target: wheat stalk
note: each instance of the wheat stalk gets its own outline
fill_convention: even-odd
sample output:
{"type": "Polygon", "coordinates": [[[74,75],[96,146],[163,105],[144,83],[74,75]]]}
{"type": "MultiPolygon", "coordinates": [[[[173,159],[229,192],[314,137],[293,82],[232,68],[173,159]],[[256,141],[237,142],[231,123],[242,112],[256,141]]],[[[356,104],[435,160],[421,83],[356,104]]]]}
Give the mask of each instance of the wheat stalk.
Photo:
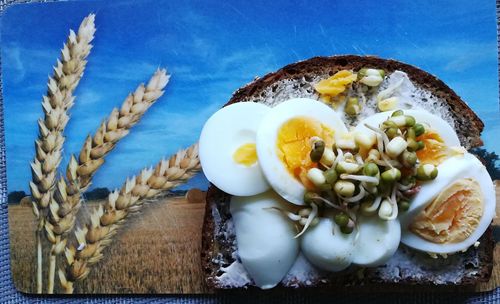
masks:
{"type": "Polygon", "coordinates": [[[103,258],[102,250],[110,244],[119,227],[124,224],[129,214],[137,212],[141,209],[145,199],[153,197],[162,191],[171,189],[183,183],[193,176],[200,168],[198,153],[198,145],[195,144],[188,149],[179,151],[169,159],[160,161],[155,168],[144,169],[137,175],[127,180],[119,191],[112,192],[108,197],[108,201],[93,211],[90,217],[90,222],[85,227],[76,229],[75,236],[78,243],[77,247],[70,245],[65,248],[66,267],[59,269],[59,277],[61,285],[66,293],[73,293],[74,283],[84,279],[88,276],[91,266],[103,258]]]}
{"type": "Polygon", "coordinates": [[[92,47],[90,43],[93,39],[95,31],[94,14],[90,14],[82,21],[77,34],[71,30],[68,38],[61,52],[61,59],[54,68],[53,76],[49,77],[47,94],[43,97],[42,106],[44,113],[44,118],[38,121],[39,135],[35,143],[36,156],[31,164],[32,174],[32,179],[30,183],[33,205],[33,211],[39,222],[36,232],[37,250],[37,293],[42,293],[42,253],[41,236],[45,222],[45,214],[51,200],[56,178],[56,172],[62,156],[62,148],[64,141],[63,131],[69,119],[68,112],[74,102],[73,93],[81,78],[86,64],[86,59],[92,47]]]}
{"type": "Polygon", "coordinates": [[[170,78],[165,69],[158,69],[146,85],[140,84],[134,92],[129,94],[119,110],[115,107],[105,122],[103,122],[93,137],[88,136],[81,150],[78,162],[74,156],[72,156],[66,170],[67,182],[62,176],[57,183],[53,198],[49,206],[48,219],[45,223],[45,229],[48,240],[52,244],[49,262],[49,293],[53,292],[53,287],[57,255],[62,253],[66,245],[66,234],[73,228],[81,202],[81,195],[90,185],[92,177],[98,169],[104,162],[104,157],[116,146],[117,142],[128,134],[130,129],[137,123],[151,105],[157,101],[163,94],[163,90],[170,78]]]}

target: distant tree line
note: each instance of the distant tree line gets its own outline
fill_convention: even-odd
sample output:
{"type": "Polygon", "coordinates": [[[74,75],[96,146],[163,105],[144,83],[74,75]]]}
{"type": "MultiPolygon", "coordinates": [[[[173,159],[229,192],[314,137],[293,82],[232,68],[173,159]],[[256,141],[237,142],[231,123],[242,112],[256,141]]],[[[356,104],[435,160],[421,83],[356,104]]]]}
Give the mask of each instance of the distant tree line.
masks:
{"type": "Polygon", "coordinates": [[[13,191],[9,193],[7,199],[8,204],[15,204],[20,203],[21,199],[25,197],[27,194],[23,191],[13,191]]]}
{"type": "MultiPolygon", "coordinates": [[[[109,189],[105,188],[95,188],[95,189],[85,192],[84,195],[85,199],[90,200],[96,200],[108,198],[107,197],[110,192],[109,189]]],[[[8,204],[16,204],[20,203],[21,199],[29,195],[23,191],[13,191],[8,194],[8,204]]]]}
{"type": "MultiPolygon", "coordinates": [[[[99,200],[106,199],[111,191],[107,188],[95,188],[95,189],[85,192],[83,196],[86,200],[99,200]]],[[[23,191],[13,191],[8,194],[8,204],[16,204],[20,203],[21,199],[29,195],[23,191]]],[[[166,196],[178,196],[186,194],[186,190],[172,190],[167,192],[166,196]]]]}
{"type": "Polygon", "coordinates": [[[108,196],[110,192],[111,191],[107,188],[95,188],[95,189],[85,192],[83,196],[86,200],[97,200],[106,199],[108,196]]]}
{"type": "Polygon", "coordinates": [[[483,148],[475,148],[471,150],[471,152],[480,157],[481,161],[482,161],[493,180],[500,180],[500,156],[494,152],[490,152],[483,148]]]}

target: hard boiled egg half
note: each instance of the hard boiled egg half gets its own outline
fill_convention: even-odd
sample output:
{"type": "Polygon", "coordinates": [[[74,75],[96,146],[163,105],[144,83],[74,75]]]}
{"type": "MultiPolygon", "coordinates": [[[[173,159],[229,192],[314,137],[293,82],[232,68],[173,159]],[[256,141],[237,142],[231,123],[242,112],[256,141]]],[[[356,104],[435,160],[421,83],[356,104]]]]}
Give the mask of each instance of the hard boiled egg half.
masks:
{"type": "MultiPolygon", "coordinates": [[[[422,150],[416,151],[419,162],[424,163],[438,165],[447,158],[455,154],[453,147],[460,147],[460,141],[454,129],[443,119],[425,110],[419,109],[414,109],[410,110],[404,110],[404,115],[408,115],[414,117],[417,123],[422,124],[425,128],[426,132],[415,139],[423,142],[425,146],[422,150]]],[[[366,126],[366,125],[377,128],[390,117],[396,111],[388,111],[375,114],[364,119],[357,125],[354,131],[356,133],[375,133],[366,126]]]]}
{"type": "Polygon", "coordinates": [[[257,157],[256,146],[256,135],[259,125],[270,109],[262,104],[250,102],[241,102],[224,107],[209,118],[202,130],[199,142],[199,152],[200,162],[204,173],[208,180],[226,193],[239,196],[247,196],[259,194],[269,189],[269,185],[264,177],[257,157]]]}
{"type": "Polygon", "coordinates": [[[319,223],[315,226],[307,230],[301,238],[301,250],[307,259],[309,261],[318,268],[329,271],[340,271],[346,268],[352,263],[353,257],[356,253],[354,252],[355,242],[355,232],[348,234],[341,233],[339,226],[334,223],[333,217],[329,217],[320,218],[319,223]]]}
{"type": "Polygon", "coordinates": [[[249,197],[232,197],[230,204],[230,210],[235,227],[238,253],[243,265],[257,286],[263,289],[271,288],[277,285],[288,272],[295,261],[299,251],[299,240],[295,238],[296,232],[294,225],[278,211],[272,208],[291,211],[293,206],[285,201],[272,190],[258,195],[249,197]]]}
{"type": "Polygon", "coordinates": [[[393,255],[399,246],[401,234],[400,224],[398,219],[386,221],[378,219],[378,216],[362,216],[357,219],[358,226],[351,234],[345,234],[340,231],[339,226],[334,223],[333,216],[327,213],[327,217],[322,217],[317,225],[307,230],[301,238],[301,250],[309,261],[314,265],[321,269],[329,271],[340,271],[346,268],[352,264],[365,267],[373,267],[385,264],[393,255]]]}
{"type": "Polygon", "coordinates": [[[496,202],[495,191],[491,178],[483,165],[474,155],[467,153],[465,155],[451,157],[438,166],[439,173],[436,180],[422,184],[421,189],[411,202],[409,210],[401,215],[400,219],[402,227],[402,242],[415,249],[432,253],[447,254],[465,250],[475,243],[486,230],[495,215],[496,202]]]}
{"type": "Polygon", "coordinates": [[[314,187],[307,177],[308,170],[316,166],[309,157],[312,147],[312,140],[319,138],[324,141],[326,147],[331,147],[334,142],[334,136],[348,132],[345,125],[338,114],[330,107],[319,101],[303,98],[299,98],[286,101],[271,109],[260,125],[257,132],[257,153],[264,175],[273,189],[288,201],[303,206],[303,196],[306,189],[314,187]]]}

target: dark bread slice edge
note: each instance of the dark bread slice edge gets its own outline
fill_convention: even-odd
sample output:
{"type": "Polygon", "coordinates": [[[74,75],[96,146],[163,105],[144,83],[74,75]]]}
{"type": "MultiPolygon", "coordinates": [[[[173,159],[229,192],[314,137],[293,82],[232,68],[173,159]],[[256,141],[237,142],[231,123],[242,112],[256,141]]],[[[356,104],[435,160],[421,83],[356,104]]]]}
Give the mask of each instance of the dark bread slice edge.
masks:
{"type": "MultiPolygon", "coordinates": [[[[329,57],[316,57],[286,66],[278,71],[266,75],[237,90],[226,105],[251,99],[258,100],[259,95],[267,88],[272,87],[278,80],[291,79],[326,73],[330,75],[341,69],[351,69],[356,71],[364,67],[382,68],[389,73],[398,70],[405,72],[414,84],[431,92],[434,96],[447,101],[456,124],[456,128],[461,142],[466,148],[476,147],[482,145],[481,135],[484,125],[480,119],[456,93],[440,80],[434,76],[413,66],[398,61],[370,56],[345,55],[329,57]]],[[[463,275],[456,280],[444,282],[432,276],[432,271],[429,275],[422,277],[401,275],[402,271],[411,271],[411,269],[395,269],[400,275],[390,278],[383,274],[383,266],[364,270],[363,278],[353,271],[344,275],[328,275],[320,280],[306,285],[299,281],[292,287],[311,287],[331,289],[336,289],[351,285],[383,284],[384,285],[397,283],[427,285],[469,285],[490,280],[493,264],[493,252],[494,244],[491,226],[480,239],[480,244],[478,248],[471,248],[465,253],[457,253],[444,262],[457,259],[458,267],[463,267],[463,275]]],[[[228,288],[219,284],[216,278],[221,275],[220,266],[228,266],[233,260],[233,247],[236,242],[234,236],[229,236],[225,233],[220,233],[231,218],[228,205],[230,196],[211,185],[207,194],[207,202],[202,237],[202,266],[205,273],[207,286],[213,290],[228,288]]],[[[431,259],[423,254],[414,252],[402,245],[398,251],[403,251],[419,255],[418,259],[431,259]]],[[[292,286],[284,286],[280,283],[277,288],[286,288],[292,286]]],[[[249,284],[243,288],[253,288],[249,284]]]]}

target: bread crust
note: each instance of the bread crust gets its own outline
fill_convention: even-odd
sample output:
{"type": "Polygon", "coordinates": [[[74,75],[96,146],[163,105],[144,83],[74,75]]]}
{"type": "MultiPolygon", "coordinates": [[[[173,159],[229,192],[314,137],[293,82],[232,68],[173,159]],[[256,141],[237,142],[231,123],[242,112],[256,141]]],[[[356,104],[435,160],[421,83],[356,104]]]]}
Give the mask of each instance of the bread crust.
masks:
{"type": "MultiPolygon", "coordinates": [[[[391,59],[383,59],[373,56],[342,55],[344,56],[316,57],[289,65],[255,80],[236,91],[226,105],[238,102],[252,100],[257,102],[263,91],[270,88],[278,81],[326,74],[331,75],[340,69],[350,69],[356,71],[364,67],[371,67],[383,69],[388,73],[398,70],[405,72],[415,85],[430,92],[436,97],[447,102],[454,120],[461,144],[467,148],[477,147],[483,144],[480,136],[484,126],[483,122],[457,94],[438,78],[414,66],[391,59]]],[[[444,285],[470,285],[490,280],[493,264],[493,252],[494,244],[491,226],[480,239],[480,244],[478,248],[471,248],[465,253],[458,253],[449,258],[444,264],[457,263],[456,268],[460,276],[453,280],[444,280],[439,274],[433,275],[432,268],[423,275],[411,275],[412,268],[396,267],[399,275],[392,278],[386,276],[387,270],[383,266],[364,270],[362,279],[357,271],[353,270],[343,275],[326,275],[317,280],[306,285],[303,281],[285,286],[280,283],[277,289],[286,288],[309,287],[333,290],[353,285],[393,284],[444,285]]],[[[227,267],[234,259],[233,250],[235,238],[227,233],[221,233],[226,223],[231,220],[228,203],[231,197],[211,184],[207,194],[207,202],[202,237],[202,247],[201,260],[208,288],[213,290],[224,289],[236,289],[226,286],[222,286],[218,283],[217,276],[221,275],[220,266],[227,267]]],[[[408,259],[414,259],[435,265],[431,258],[407,248],[402,244],[398,250],[408,255],[408,259]]],[[[241,288],[253,288],[249,284],[241,288]]]]}

